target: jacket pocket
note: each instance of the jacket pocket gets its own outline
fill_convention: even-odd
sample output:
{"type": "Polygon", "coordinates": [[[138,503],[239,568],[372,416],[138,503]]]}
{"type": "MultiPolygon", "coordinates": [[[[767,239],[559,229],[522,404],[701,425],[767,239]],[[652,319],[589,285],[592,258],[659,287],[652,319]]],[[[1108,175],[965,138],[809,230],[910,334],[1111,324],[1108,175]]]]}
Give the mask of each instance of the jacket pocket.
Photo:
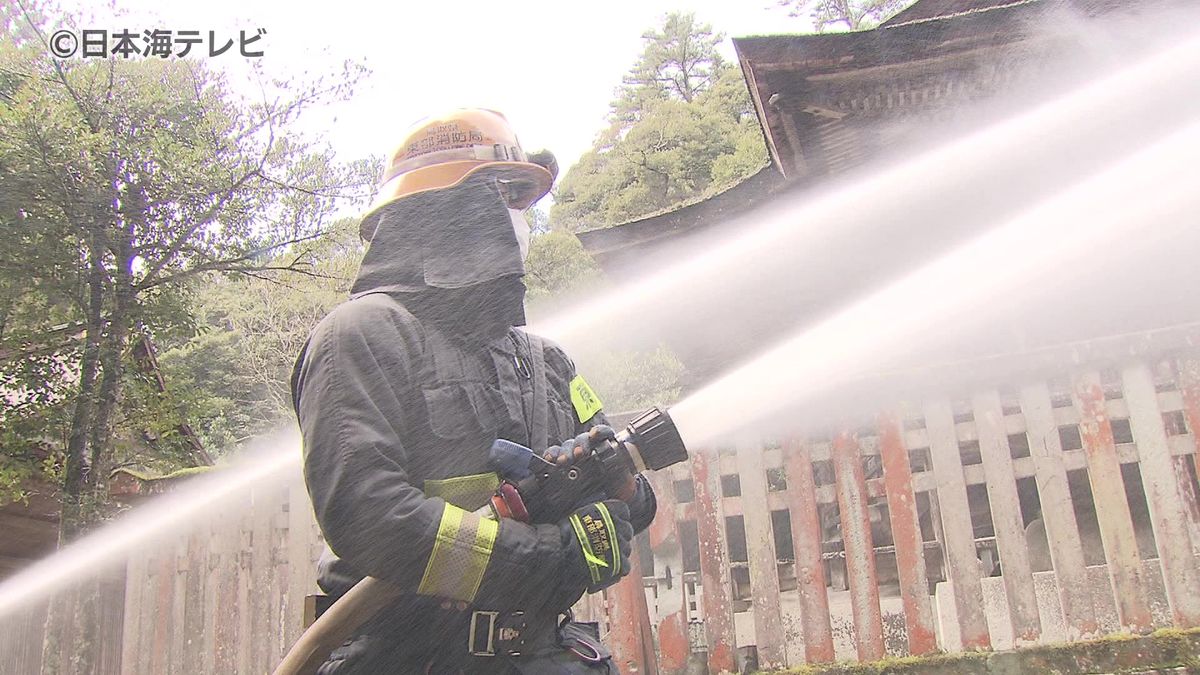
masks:
{"type": "Polygon", "coordinates": [[[480,412],[470,394],[464,385],[455,384],[422,390],[424,397],[431,431],[440,438],[451,440],[463,439],[471,435],[480,435],[485,427],[480,412]]]}

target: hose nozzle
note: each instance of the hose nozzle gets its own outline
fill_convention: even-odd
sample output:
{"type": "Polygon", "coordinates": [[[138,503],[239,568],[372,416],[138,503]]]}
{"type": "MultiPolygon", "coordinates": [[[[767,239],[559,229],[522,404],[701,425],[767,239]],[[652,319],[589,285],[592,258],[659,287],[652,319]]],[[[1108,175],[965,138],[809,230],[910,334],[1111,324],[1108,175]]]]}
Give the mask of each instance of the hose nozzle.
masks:
{"type": "Polygon", "coordinates": [[[632,460],[639,471],[646,469],[659,470],[688,459],[687,450],[675,424],[666,410],[655,407],[634,418],[621,434],[621,439],[628,448],[632,460]]]}

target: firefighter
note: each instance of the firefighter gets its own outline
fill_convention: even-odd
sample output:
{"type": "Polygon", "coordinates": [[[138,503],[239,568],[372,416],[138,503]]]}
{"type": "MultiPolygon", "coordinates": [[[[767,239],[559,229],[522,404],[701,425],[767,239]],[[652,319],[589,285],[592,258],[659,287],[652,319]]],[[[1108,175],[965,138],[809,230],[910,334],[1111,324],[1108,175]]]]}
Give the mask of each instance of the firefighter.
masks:
{"type": "Polygon", "coordinates": [[[596,440],[613,437],[597,398],[560,346],[524,331],[524,263],[532,233],[522,213],[550,190],[557,169],[549,152],[527,157],[504,116],[493,111],[468,108],[418,122],[390,158],[377,199],[362,219],[360,234],[370,242],[348,300],[334,309],[314,329],[299,355],[292,377],[293,400],[303,436],[305,478],[315,513],[329,547],[318,564],[319,586],[335,599],[367,574],[391,582],[405,591],[401,600],[367,620],[356,636],[333,652],[320,675],[415,673],[618,673],[592,624],[571,622],[569,609],[583,594],[607,587],[628,573],[631,536],[647,526],[655,514],[655,497],[644,477],[628,475],[601,495],[579,497],[584,504],[562,522],[533,524],[482,518],[471,512],[485,504],[499,483],[487,464],[488,449],[496,438],[521,443],[555,462],[572,462],[596,440]]]}

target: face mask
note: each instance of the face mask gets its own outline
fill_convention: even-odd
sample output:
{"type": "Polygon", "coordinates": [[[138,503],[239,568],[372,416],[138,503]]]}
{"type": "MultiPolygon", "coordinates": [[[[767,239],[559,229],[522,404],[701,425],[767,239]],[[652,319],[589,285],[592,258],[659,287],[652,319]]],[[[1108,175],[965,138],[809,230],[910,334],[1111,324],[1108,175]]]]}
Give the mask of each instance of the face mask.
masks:
{"type": "Polygon", "coordinates": [[[522,262],[527,260],[530,245],[531,235],[531,228],[522,210],[508,209],[509,215],[520,250],[522,262]]]}

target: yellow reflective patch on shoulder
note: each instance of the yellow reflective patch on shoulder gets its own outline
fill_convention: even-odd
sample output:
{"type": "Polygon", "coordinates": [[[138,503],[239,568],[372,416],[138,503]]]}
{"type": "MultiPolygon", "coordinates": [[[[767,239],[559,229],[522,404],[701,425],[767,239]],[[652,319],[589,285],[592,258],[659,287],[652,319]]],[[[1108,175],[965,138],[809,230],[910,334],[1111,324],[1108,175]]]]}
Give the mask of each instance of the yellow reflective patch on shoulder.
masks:
{"type": "Polygon", "coordinates": [[[578,416],[579,422],[583,423],[590,419],[603,408],[602,402],[581,375],[577,375],[569,384],[571,401],[578,416]]]}

